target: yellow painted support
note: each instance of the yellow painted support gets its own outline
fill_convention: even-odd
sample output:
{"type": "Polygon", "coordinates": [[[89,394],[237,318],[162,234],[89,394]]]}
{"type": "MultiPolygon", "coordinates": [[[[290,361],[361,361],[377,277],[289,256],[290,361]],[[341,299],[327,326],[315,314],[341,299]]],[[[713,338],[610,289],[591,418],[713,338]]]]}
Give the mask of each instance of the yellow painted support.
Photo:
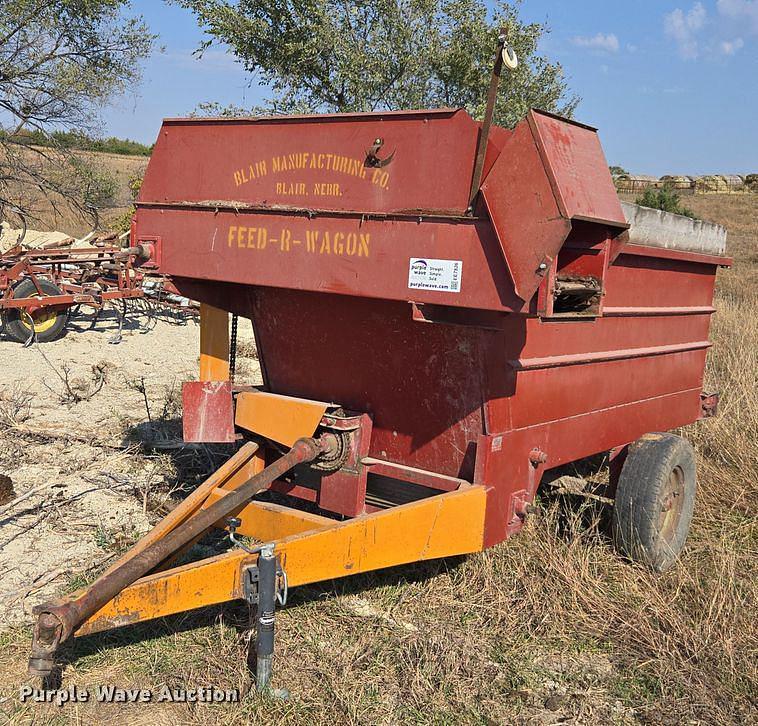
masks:
{"type": "MultiPolygon", "coordinates": [[[[336,520],[302,511],[267,502],[253,501],[236,514],[243,524],[236,531],[244,536],[267,542],[282,539],[293,535],[318,529],[323,529],[334,525],[336,520]]],[[[209,495],[204,507],[209,506],[219,499],[224,493],[224,489],[217,489],[209,495]]]]}
{"type": "Polygon", "coordinates": [[[230,371],[229,364],[229,316],[227,312],[203,303],[200,304],[200,363],[199,380],[204,381],[224,381],[229,380],[230,371]]]}
{"type": "MultiPolygon", "coordinates": [[[[482,550],[486,493],[483,486],[472,486],[342,522],[335,522],[329,527],[287,537],[276,543],[276,552],[281,557],[291,587],[419,561],[472,553],[482,550]]],[[[242,598],[241,572],[245,565],[255,564],[257,557],[239,550],[220,556],[145,577],[124,590],[78,630],[77,636],[242,598]]]]}
{"type": "Polygon", "coordinates": [[[277,545],[276,552],[282,556],[290,586],[296,586],[421,561],[477,552],[483,549],[484,515],[486,504],[486,493],[484,487],[474,486],[439,495],[338,524],[334,528],[288,538],[277,545]]]}
{"type": "Polygon", "coordinates": [[[240,562],[246,553],[239,551],[231,555],[223,555],[187,565],[143,578],[124,590],[112,601],[95,614],[75,633],[77,637],[210,605],[219,604],[236,598],[241,589],[239,581],[240,573],[240,562]]]}
{"type": "Polygon", "coordinates": [[[271,440],[290,447],[301,437],[309,437],[313,435],[329,405],[325,403],[259,391],[241,392],[237,397],[235,420],[236,425],[271,440]]]}

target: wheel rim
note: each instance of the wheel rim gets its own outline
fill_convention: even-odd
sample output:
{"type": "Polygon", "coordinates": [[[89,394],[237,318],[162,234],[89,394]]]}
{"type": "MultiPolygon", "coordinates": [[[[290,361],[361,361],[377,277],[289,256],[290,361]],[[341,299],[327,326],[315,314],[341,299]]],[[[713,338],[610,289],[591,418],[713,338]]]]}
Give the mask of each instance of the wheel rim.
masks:
{"type": "Polygon", "coordinates": [[[684,483],[684,471],[678,466],[671,471],[664,489],[661,510],[659,517],[659,531],[662,538],[669,544],[674,540],[683,511],[685,498],[684,483]]]}
{"type": "Polygon", "coordinates": [[[43,333],[53,327],[58,315],[57,311],[51,308],[41,308],[32,313],[22,314],[20,320],[23,326],[31,332],[33,322],[34,332],[37,334],[43,333]]]}

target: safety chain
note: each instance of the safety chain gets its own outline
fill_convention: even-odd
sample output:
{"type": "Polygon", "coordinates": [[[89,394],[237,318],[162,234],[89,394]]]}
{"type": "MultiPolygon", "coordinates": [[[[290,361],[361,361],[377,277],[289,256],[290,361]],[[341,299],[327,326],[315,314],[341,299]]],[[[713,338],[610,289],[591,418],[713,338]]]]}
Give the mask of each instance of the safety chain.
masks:
{"type": "Polygon", "coordinates": [[[229,364],[229,379],[232,384],[235,380],[235,375],[237,351],[238,316],[237,314],[232,314],[230,343],[229,364]]]}

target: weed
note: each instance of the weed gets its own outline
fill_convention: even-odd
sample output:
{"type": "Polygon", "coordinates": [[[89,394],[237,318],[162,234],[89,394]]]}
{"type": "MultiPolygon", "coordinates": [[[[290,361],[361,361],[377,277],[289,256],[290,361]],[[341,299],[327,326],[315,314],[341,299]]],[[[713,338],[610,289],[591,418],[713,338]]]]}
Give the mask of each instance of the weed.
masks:
{"type": "Polygon", "coordinates": [[[36,395],[24,388],[18,383],[14,383],[9,389],[0,391],[0,429],[11,429],[27,421],[31,415],[31,405],[36,395]]]}
{"type": "Polygon", "coordinates": [[[671,184],[666,184],[661,188],[649,187],[645,189],[644,194],[635,200],[636,204],[652,209],[656,209],[696,219],[696,214],[690,209],[682,205],[680,196],[671,184]]]}

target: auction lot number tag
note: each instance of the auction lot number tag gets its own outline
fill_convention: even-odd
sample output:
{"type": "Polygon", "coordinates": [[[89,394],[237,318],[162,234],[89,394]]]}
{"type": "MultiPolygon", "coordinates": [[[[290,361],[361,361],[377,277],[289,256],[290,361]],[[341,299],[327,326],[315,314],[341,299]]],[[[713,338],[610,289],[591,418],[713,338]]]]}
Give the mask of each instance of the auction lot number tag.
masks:
{"type": "Polygon", "coordinates": [[[459,293],[461,288],[462,268],[462,260],[447,260],[423,258],[410,258],[409,271],[408,289],[432,290],[446,292],[459,293]]]}

